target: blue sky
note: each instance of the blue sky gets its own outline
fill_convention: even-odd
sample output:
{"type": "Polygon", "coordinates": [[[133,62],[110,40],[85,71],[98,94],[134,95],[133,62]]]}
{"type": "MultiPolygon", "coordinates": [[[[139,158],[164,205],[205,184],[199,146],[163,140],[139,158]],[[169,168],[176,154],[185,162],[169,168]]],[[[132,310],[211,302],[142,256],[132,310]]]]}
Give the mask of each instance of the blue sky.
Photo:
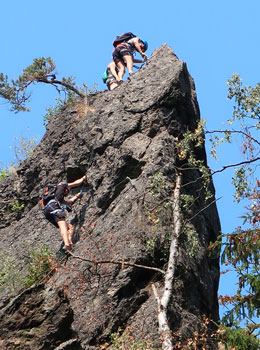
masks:
{"type": "MultiPolygon", "coordinates": [[[[224,127],[222,123],[230,117],[232,112],[232,103],[227,100],[226,80],[235,72],[241,76],[245,84],[253,85],[258,82],[258,76],[260,57],[259,38],[260,31],[259,22],[260,0],[220,0],[216,1],[204,0],[165,0],[159,1],[149,0],[126,0],[120,3],[114,3],[110,1],[62,0],[43,1],[23,0],[10,0],[0,3],[1,21],[0,20],[1,42],[0,71],[12,78],[18,77],[24,67],[30,65],[35,57],[51,57],[57,65],[57,77],[73,75],[80,86],[84,81],[90,89],[97,82],[99,91],[106,88],[100,77],[111,59],[113,38],[125,31],[131,31],[149,42],[148,57],[157,48],[166,42],[171,47],[180,59],[186,62],[190,73],[194,79],[202,118],[207,118],[207,129],[217,129],[224,127]]],[[[14,137],[41,137],[44,133],[43,118],[46,108],[55,104],[56,91],[49,86],[34,86],[30,105],[31,112],[15,114],[9,112],[7,103],[0,99],[1,136],[0,143],[0,165],[8,164],[14,156],[10,147],[14,142],[14,137]]],[[[223,232],[231,231],[241,223],[237,217],[243,213],[243,207],[238,207],[233,203],[231,181],[231,170],[214,178],[217,196],[222,198],[218,202],[218,206],[223,232]]],[[[223,148],[219,162],[216,164],[209,159],[209,163],[215,170],[223,164],[229,164],[239,157],[239,145],[235,143],[231,150],[223,148]]],[[[221,281],[220,291],[223,295],[232,285],[234,281],[224,277],[221,281]]]]}

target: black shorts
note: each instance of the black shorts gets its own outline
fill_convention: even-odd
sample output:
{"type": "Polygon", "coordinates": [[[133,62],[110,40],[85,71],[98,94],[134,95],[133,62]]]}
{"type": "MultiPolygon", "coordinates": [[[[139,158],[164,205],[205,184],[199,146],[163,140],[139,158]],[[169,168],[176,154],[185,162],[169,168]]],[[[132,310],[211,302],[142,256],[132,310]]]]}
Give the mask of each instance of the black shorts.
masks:
{"type": "Polygon", "coordinates": [[[124,56],[132,56],[133,58],[133,55],[130,49],[126,47],[122,46],[116,47],[113,53],[113,59],[116,64],[119,62],[125,63],[124,62],[124,56]]]}
{"type": "Polygon", "coordinates": [[[64,211],[59,211],[53,214],[51,214],[52,209],[51,209],[47,206],[43,211],[43,213],[46,219],[56,227],[59,228],[58,224],[56,224],[60,221],[65,221],[66,216],[64,211]]]}

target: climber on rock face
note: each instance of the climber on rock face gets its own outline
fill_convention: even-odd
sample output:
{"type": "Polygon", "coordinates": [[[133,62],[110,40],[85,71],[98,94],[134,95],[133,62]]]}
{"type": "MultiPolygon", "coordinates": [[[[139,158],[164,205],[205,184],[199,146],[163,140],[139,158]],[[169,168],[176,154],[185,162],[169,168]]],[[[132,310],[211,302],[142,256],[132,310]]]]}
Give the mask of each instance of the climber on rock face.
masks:
{"type": "Polygon", "coordinates": [[[102,77],[103,79],[103,81],[107,86],[109,90],[112,90],[119,86],[120,82],[121,82],[119,76],[118,77],[118,72],[119,70],[114,61],[113,61],[109,63],[105,72],[102,77]]]}
{"type": "Polygon", "coordinates": [[[42,198],[41,203],[44,207],[43,209],[43,213],[47,220],[53,224],[56,227],[60,229],[60,233],[64,243],[64,250],[70,251],[73,247],[73,236],[75,231],[75,227],[72,223],[68,224],[65,219],[66,218],[64,210],[72,211],[71,210],[70,206],[74,204],[76,200],[82,197],[82,190],[74,196],[68,200],[65,200],[64,197],[68,196],[71,188],[79,186],[86,182],[87,178],[84,176],[79,179],[71,183],[62,182],[56,185],[46,185],[44,189],[42,198]]]}
{"type": "Polygon", "coordinates": [[[148,48],[148,42],[144,41],[137,37],[134,37],[130,39],[121,43],[117,44],[113,52],[113,60],[118,67],[119,69],[118,75],[120,80],[122,80],[125,72],[125,64],[130,75],[133,74],[133,63],[144,63],[148,58],[146,54],[144,53],[148,48]],[[134,59],[133,55],[134,55],[135,52],[139,52],[140,54],[144,59],[145,60],[134,59]]]}

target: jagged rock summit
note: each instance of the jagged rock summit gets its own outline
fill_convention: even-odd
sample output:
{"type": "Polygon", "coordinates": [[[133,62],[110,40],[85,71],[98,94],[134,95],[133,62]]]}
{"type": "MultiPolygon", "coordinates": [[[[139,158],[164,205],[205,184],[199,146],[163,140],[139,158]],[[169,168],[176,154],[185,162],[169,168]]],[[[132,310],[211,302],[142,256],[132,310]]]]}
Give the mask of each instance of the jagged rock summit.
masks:
{"type": "MultiPolygon", "coordinates": [[[[46,244],[55,250],[59,249],[61,241],[58,231],[44,219],[39,204],[39,196],[44,185],[49,182],[54,183],[63,180],[72,181],[87,173],[88,185],[84,187],[84,196],[74,207],[73,215],[78,217],[74,254],[90,261],[84,261],[71,257],[45,282],[30,288],[15,297],[13,291],[7,288],[1,290],[0,328],[0,349],[60,349],[116,349],[111,346],[111,333],[119,344],[132,341],[136,344],[146,341],[150,348],[159,349],[161,345],[157,319],[157,304],[151,288],[152,282],[162,289],[163,276],[160,272],[114,262],[121,261],[164,269],[166,264],[172,224],[170,211],[163,203],[169,203],[174,188],[177,162],[176,141],[186,130],[194,130],[200,118],[194,83],[184,62],[180,61],[166,44],[154,52],[148,64],[115,90],[99,92],[88,97],[88,101],[79,101],[66,108],[49,123],[45,134],[33,155],[22,164],[16,174],[10,175],[0,182],[0,231],[1,239],[0,256],[8,253],[15,256],[18,270],[23,273],[28,247],[46,244]],[[19,203],[21,210],[12,210],[14,203],[19,203]],[[104,261],[94,265],[93,261],[104,261]]],[[[180,238],[173,290],[168,317],[175,341],[191,338],[196,330],[202,331],[205,318],[218,319],[217,291],[219,276],[218,259],[209,255],[208,245],[215,241],[220,230],[219,218],[215,204],[205,207],[204,193],[198,180],[200,172],[191,169],[182,176],[186,194],[196,194],[196,201],[192,208],[192,218],[180,238]]],[[[196,151],[196,156],[206,164],[205,151],[203,147],[196,151]]]]}

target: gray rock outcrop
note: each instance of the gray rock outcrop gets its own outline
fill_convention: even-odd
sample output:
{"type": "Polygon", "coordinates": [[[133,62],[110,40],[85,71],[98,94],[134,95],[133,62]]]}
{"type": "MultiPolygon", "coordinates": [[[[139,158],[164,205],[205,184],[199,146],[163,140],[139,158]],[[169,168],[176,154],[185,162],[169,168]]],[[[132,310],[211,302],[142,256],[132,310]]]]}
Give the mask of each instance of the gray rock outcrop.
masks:
{"type": "MultiPolygon", "coordinates": [[[[17,175],[10,175],[0,182],[0,232],[1,238],[0,257],[7,253],[15,256],[18,273],[23,274],[28,247],[45,244],[58,251],[61,239],[57,230],[43,218],[39,204],[39,197],[43,187],[48,182],[55,183],[63,180],[72,181],[87,173],[88,185],[84,186],[84,197],[74,205],[74,213],[78,219],[76,231],[77,238],[73,254],[87,258],[89,262],[69,257],[45,283],[30,288],[15,297],[14,292],[7,288],[1,289],[0,330],[0,349],[92,349],[109,348],[112,334],[120,335],[125,329],[124,336],[138,343],[145,341],[152,344],[154,349],[160,348],[157,320],[157,305],[150,285],[155,282],[160,291],[163,277],[159,272],[111,262],[122,261],[165,269],[172,226],[170,203],[175,182],[176,168],[181,166],[176,153],[176,139],[182,137],[185,131],[195,129],[200,118],[194,83],[189,74],[185,63],[179,60],[168,46],[164,45],[153,53],[148,65],[140,70],[115,90],[99,92],[88,97],[88,101],[80,101],[66,108],[49,123],[45,134],[32,157],[26,160],[17,171],[17,175]],[[13,210],[12,202],[21,205],[21,210],[13,210]],[[90,261],[104,261],[95,265],[90,261]]],[[[208,249],[210,243],[215,241],[220,231],[219,219],[215,203],[207,206],[198,169],[191,169],[183,173],[184,194],[194,196],[195,202],[183,215],[190,218],[179,240],[179,249],[169,313],[170,326],[177,341],[193,337],[194,332],[203,330],[204,318],[218,321],[218,308],[217,293],[219,274],[218,258],[210,255],[208,249]]],[[[203,146],[195,150],[196,157],[206,165],[205,150],[203,146]]],[[[214,195],[214,188],[211,182],[210,190],[214,195]]]]}

